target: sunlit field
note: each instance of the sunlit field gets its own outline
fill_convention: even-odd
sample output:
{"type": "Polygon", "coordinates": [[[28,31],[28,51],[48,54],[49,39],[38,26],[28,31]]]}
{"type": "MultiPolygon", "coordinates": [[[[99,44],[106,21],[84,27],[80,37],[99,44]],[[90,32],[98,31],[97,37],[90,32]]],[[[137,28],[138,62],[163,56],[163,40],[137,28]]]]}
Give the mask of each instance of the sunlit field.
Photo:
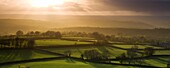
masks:
{"type": "Polygon", "coordinates": [[[36,40],[36,46],[55,46],[68,45],[73,45],[86,44],[94,44],[91,42],[85,42],[75,41],[61,40],[56,40],[52,39],[50,40],[36,40]]]}
{"type": "Polygon", "coordinates": [[[72,40],[81,41],[86,41],[95,40],[95,38],[85,37],[62,37],[62,39],[72,40]]]}
{"type": "Polygon", "coordinates": [[[148,47],[151,47],[155,49],[164,49],[160,47],[157,47],[149,45],[119,45],[115,44],[117,45],[113,44],[113,46],[120,47],[120,48],[129,49],[133,47],[134,46],[136,46],[140,49],[144,49],[148,47]]]}
{"type": "Polygon", "coordinates": [[[156,50],[155,54],[158,55],[170,55],[170,50],[156,50]]]}
{"type": "Polygon", "coordinates": [[[123,53],[127,51],[119,49],[108,47],[102,47],[92,46],[94,47],[88,46],[90,47],[77,47],[63,48],[47,48],[43,50],[47,50],[52,52],[64,54],[66,51],[71,51],[72,52],[72,56],[75,57],[81,58],[80,57],[82,56],[80,55],[84,53],[84,51],[89,50],[94,50],[92,49],[99,51],[101,53],[105,53],[105,51],[109,51],[108,52],[111,58],[116,58],[114,57],[118,56],[123,53]]]}
{"type": "Polygon", "coordinates": [[[160,67],[166,67],[168,65],[165,63],[170,62],[170,58],[168,57],[155,57],[153,58],[152,58],[145,60],[146,65],[150,65],[160,67]]]}
{"type": "MultiPolygon", "coordinates": [[[[120,67],[123,68],[127,68],[127,67],[127,66],[116,65],[112,65],[102,64],[92,63],[81,61],[77,61],[73,59],[67,58],[69,59],[57,60],[57,59],[52,61],[48,60],[50,61],[34,62],[24,63],[11,65],[7,66],[2,66],[0,67],[7,68],[12,68],[20,66],[18,65],[28,66],[32,68],[39,68],[54,67],[63,68],[71,68],[83,66],[81,67],[85,68],[96,68],[94,67],[101,68],[105,67],[114,68],[120,67]]],[[[6,62],[14,61],[25,60],[41,58],[48,58],[57,57],[55,56],[41,51],[23,50],[2,50],[1,53],[0,58],[1,56],[1,62],[1,63],[6,62]],[[2,59],[2,58],[6,58],[4,59],[2,59]],[[26,56],[25,54],[26,52],[26,56]]],[[[85,50],[89,50],[94,49],[100,52],[101,53],[105,52],[103,51],[108,51],[110,56],[110,58],[114,58],[125,52],[126,52],[126,50],[116,49],[118,48],[106,47],[99,47],[92,46],[88,47],[78,47],[62,48],[46,48],[42,50],[45,50],[56,53],[65,54],[66,51],[70,50],[72,53],[72,55],[70,56],[80,58],[81,56],[81,54],[83,54],[85,50]]],[[[170,58],[168,57],[149,57],[151,58],[146,58],[144,65],[150,65],[160,67],[166,67],[166,63],[169,62],[170,58]]],[[[167,51],[156,51],[156,53],[154,54],[165,55],[169,54],[169,53],[168,49],[167,51]]],[[[129,66],[128,67],[128,68],[135,68],[137,67],[129,66]]],[[[113,62],[120,63],[117,61],[111,61],[113,62]]]]}
{"type": "Polygon", "coordinates": [[[133,68],[133,66],[128,66],[114,65],[100,64],[85,62],[78,61],[71,59],[67,58],[69,59],[54,60],[52,61],[35,62],[29,63],[18,64],[7,66],[0,66],[0,67],[7,68],[16,68],[19,66],[17,65],[29,66],[31,68],[49,68],[47,67],[52,68],[56,68],[54,67],[61,68],[76,68],[74,67],[78,68],[76,67],[87,68],[133,68]]]}
{"type": "MultiPolygon", "coordinates": [[[[37,68],[56,67],[56,66],[60,68],[67,67],[65,68],[81,67],[81,66],[85,68],[96,68],[94,67],[101,68],[105,67],[114,68],[120,67],[123,68],[136,68],[134,64],[139,65],[139,66],[136,67],[140,67],[140,64],[143,66],[149,66],[162,67],[166,67],[168,62],[170,62],[169,59],[170,61],[169,54],[170,56],[170,51],[165,49],[162,47],[147,45],[135,45],[127,44],[127,45],[120,43],[119,42],[115,43],[110,42],[104,45],[100,45],[99,43],[96,43],[96,39],[88,37],[63,37],[60,39],[39,39],[35,40],[35,47],[37,48],[31,49],[12,49],[10,50],[4,49],[0,51],[0,63],[4,63],[6,64],[9,62],[14,63],[16,64],[5,65],[0,67],[7,68],[11,68],[21,66],[27,66],[33,68],[37,68]],[[100,53],[100,54],[107,55],[111,61],[109,62],[118,64],[119,65],[102,64],[86,61],[81,59],[82,57],[82,55],[84,55],[86,51],[91,51],[89,50],[94,50],[100,53]],[[124,53],[126,57],[128,54],[128,50],[133,48],[136,47],[137,47],[138,51],[137,49],[136,53],[138,56],[136,60],[136,62],[130,64],[134,65],[134,66],[129,65],[129,60],[126,60],[122,63],[126,65],[127,66],[121,66],[121,63],[118,59],[117,61],[117,57],[121,56],[124,53]],[[144,53],[146,48],[149,48],[147,47],[151,48],[156,49],[153,55],[153,56],[148,57],[143,56],[143,52],[144,53]],[[70,58],[64,56],[68,55],[69,53],[70,58]],[[142,56],[145,58],[140,58],[140,56],[142,56]],[[76,61],[75,59],[76,57],[76,61]]],[[[84,59],[88,59],[87,57],[83,57],[84,59]]],[[[26,40],[25,42],[22,43],[26,43],[26,40]]],[[[135,60],[130,60],[133,61],[135,60]]]]}

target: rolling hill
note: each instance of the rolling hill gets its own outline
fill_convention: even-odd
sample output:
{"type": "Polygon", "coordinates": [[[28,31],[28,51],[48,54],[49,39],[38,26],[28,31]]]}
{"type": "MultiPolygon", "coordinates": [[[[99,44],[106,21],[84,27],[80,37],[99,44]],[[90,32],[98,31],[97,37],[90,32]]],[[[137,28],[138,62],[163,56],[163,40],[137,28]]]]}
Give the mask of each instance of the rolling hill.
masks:
{"type": "Polygon", "coordinates": [[[54,28],[58,28],[73,27],[104,27],[105,29],[105,27],[109,28],[107,27],[114,28],[131,28],[148,29],[153,28],[154,26],[140,22],[130,21],[117,21],[109,19],[108,20],[106,19],[92,19],[82,18],[78,19],[72,18],[60,18],[60,19],[48,21],[35,20],[27,19],[0,19],[0,32],[1,30],[0,34],[7,34],[16,32],[18,30],[22,30],[27,32],[28,31],[36,30],[43,31],[49,30],[54,28]]]}

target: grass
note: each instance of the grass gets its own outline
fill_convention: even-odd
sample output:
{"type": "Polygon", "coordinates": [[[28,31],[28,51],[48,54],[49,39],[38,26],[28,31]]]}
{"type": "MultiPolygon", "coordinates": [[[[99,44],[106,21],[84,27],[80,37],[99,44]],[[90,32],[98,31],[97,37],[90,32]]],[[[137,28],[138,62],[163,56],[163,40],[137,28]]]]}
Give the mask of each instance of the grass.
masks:
{"type": "Polygon", "coordinates": [[[170,55],[170,50],[156,50],[155,53],[155,55],[170,55]]]}
{"type": "Polygon", "coordinates": [[[115,58],[123,53],[126,53],[126,50],[123,50],[115,48],[107,47],[108,50],[111,55],[112,58],[115,58]]]}
{"type": "Polygon", "coordinates": [[[82,62],[70,59],[62,59],[60,60],[47,61],[41,62],[32,62],[28,63],[18,64],[7,66],[0,66],[0,68],[16,68],[20,65],[23,66],[27,66],[31,68],[134,68],[131,66],[125,66],[117,65],[113,65],[99,64],[86,62],[82,62]]]}
{"type": "Polygon", "coordinates": [[[114,48],[101,46],[99,47],[95,46],[97,47],[93,46],[94,47],[88,46],[90,47],[82,47],[76,48],[78,47],[66,48],[50,48],[44,49],[52,52],[54,52],[64,54],[64,52],[70,50],[72,52],[72,56],[75,57],[81,57],[79,56],[85,52],[83,51],[95,49],[96,50],[103,54],[105,54],[106,50],[108,52],[111,58],[115,58],[115,57],[120,55],[121,54],[126,52],[126,50],[123,50],[114,48]]]}
{"type": "Polygon", "coordinates": [[[94,40],[94,38],[86,37],[62,37],[63,39],[67,39],[80,40],[94,40]]]}
{"type": "MultiPolygon", "coordinates": [[[[161,49],[161,47],[156,47],[148,45],[137,45],[139,49],[145,49],[147,47],[153,47],[155,49],[161,49]]],[[[135,45],[112,45],[114,46],[122,48],[129,49],[133,47],[135,45]]]]}
{"type": "MultiPolygon", "coordinates": [[[[0,66],[0,68],[17,68],[18,66],[19,65],[23,65],[28,66],[31,68],[57,68],[74,68],[78,67],[85,68],[134,68],[131,66],[126,66],[116,65],[112,65],[98,64],[86,62],[82,62],[69,59],[65,58],[67,59],[57,60],[41,62],[34,62],[19,64],[17,64],[5,66],[0,66]]],[[[16,50],[0,50],[0,63],[12,61],[26,60],[31,59],[42,58],[55,57],[54,55],[50,55],[46,53],[41,52],[41,51],[25,49],[20,49],[16,50]]],[[[76,47],[58,48],[49,48],[43,49],[49,51],[63,54],[67,51],[69,50],[73,53],[72,54],[71,56],[80,58],[82,56],[79,56],[85,52],[83,51],[95,49],[96,50],[103,54],[105,54],[107,51],[111,58],[114,58],[122,54],[122,53],[126,53],[126,50],[119,49],[110,47],[102,46],[88,46],[86,47],[76,47]]],[[[90,42],[80,42],[74,41],[62,40],[58,40],[52,39],[50,40],[36,40],[36,45],[39,46],[46,46],[53,45],[51,46],[60,45],[65,45],[69,46],[77,44],[94,44],[90,42]]],[[[153,58],[145,59],[143,63],[146,65],[156,66],[161,67],[166,67],[167,63],[170,62],[170,58],[168,57],[155,57],[153,58]]],[[[155,55],[170,55],[170,50],[163,50],[159,51],[157,50],[155,53],[155,55]]],[[[127,49],[131,48],[134,45],[112,45],[114,46],[127,49]]],[[[139,50],[140,49],[143,49],[147,47],[152,47],[156,49],[159,49],[161,47],[157,47],[146,45],[138,45],[139,50]]],[[[76,39],[87,39],[91,40],[90,38],[74,37],[67,37],[65,38],[76,39]]],[[[115,62],[119,63],[120,62],[114,61],[111,62],[115,62]]]]}
{"type": "MultiPolygon", "coordinates": [[[[98,64],[86,62],[82,62],[69,59],[65,58],[67,59],[59,60],[48,61],[40,62],[34,62],[18,64],[11,65],[5,66],[0,66],[0,68],[16,68],[20,65],[28,66],[32,68],[57,68],[74,68],[78,67],[85,68],[134,68],[136,67],[128,66],[130,67],[118,65],[112,65],[98,64]]],[[[53,56],[39,51],[31,50],[25,49],[27,50],[1,50],[0,53],[0,59],[1,63],[4,62],[14,61],[19,60],[23,60],[36,58],[40,58],[53,57],[53,56]]],[[[58,53],[60,53],[64,54],[64,52],[68,50],[72,51],[72,56],[75,57],[80,57],[81,54],[86,50],[96,49],[97,50],[101,53],[105,53],[103,52],[108,51],[112,58],[114,58],[119,55],[126,52],[126,50],[123,50],[110,47],[100,46],[101,47],[94,46],[90,46],[88,47],[82,47],[76,48],[78,47],[66,48],[48,48],[44,50],[46,50],[58,53]]],[[[167,63],[170,62],[170,58],[168,57],[153,57],[146,59],[145,59],[143,63],[145,64],[143,65],[147,65],[161,67],[166,67],[167,63]]],[[[168,49],[166,54],[168,54],[168,49]]],[[[113,60],[112,62],[114,62],[113,60]]],[[[118,61],[117,63],[119,63],[118,61]]]]}
{"type": "Polygon", "coordinates": [[[166,67],[168,62],[170,62],[170,57],[156,57],[154,58],[147,59],[143,62],[147,63],[145,64],[148,65],[160,67],[166,67]]]}
{"type": "Polygon", "coordinates": [[[0,63],[14,61],[25,60],[39,58],[56,57],[52,55],[50,55],[39,51],[33,50],[23,49],[21,50],[0,50],[0,63]]]}
{"type": "Polygon", "coordinates": [[[60,45],[69,45],[82,44],[93,44],[90,42],[82,42],[72,41],[62,40],[58,40],[52,39],[50,40],[36,40],[36,46],[47,46],[60,45]]]}
{"type": "Polygon", "coordinates": [[[80,57],[80,55],[84,53],[85,49],[86,50],[96,49],[97,51],[97,48],[91,47],[80,47],[82,48],[78,47],[80,48],[74,47],[70,48],[48,48],[43,50],[48,50],[49,51],[63,54],[67,51],[69,50],[73,53],[71,53],[73,57],[80,57]]]}

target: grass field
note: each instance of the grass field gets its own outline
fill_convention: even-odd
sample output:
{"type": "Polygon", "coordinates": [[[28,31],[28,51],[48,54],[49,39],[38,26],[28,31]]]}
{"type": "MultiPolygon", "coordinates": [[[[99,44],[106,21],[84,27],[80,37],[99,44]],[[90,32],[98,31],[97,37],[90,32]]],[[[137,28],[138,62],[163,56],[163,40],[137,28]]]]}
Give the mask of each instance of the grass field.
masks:
{"type": "Polygon", "coordinates": [[[170,50],[156,50],[155,53],[155,55],[170,55],[170,50]]]}
{"type": "MultiPolygon", "coordinates": [[[[125,66],[117,65],[113,65],[99,64],[87,62],[82,62],[74,60],[72,60],[67,58],[65,59],[56,60],[50,61],[32,62],[27,63],[17,64],[5,66],[0,66],[0,68],[16,68],[20,65],[28,66],[31,68],[67,68],[80,68],[78,67],[85,68],[138,68],[140,67],[125,66]]],[[[67,51],[71,51],[71,56],[74,57],[80,58],[83,53],[87,50],[91,50],[94,49],[98,51],[102,54],[106,54],[106,51],[110,56],[110,58],[114,58],[122,54],[128,52],[125,50],[112,47],[104,46],[87,46],[85,47],[75,47],[57,48],[45,48],[43,49],[52,52],[63,54],[67,51]]],[[[18,49],[16,50],[0,50],[0,63],[12,61],[16,61],[32,59],[41,58],[45,58],[56,57],[56,56],[48,54],[48,53],[43,52],[36,50],[22,49],[18,49]]],[[[61,40],[49,39],[51,40],[36,40],[36,46],[54,46],[61,45],[61,46],[65,45],[69,46],[77,44],[94,44],[91,42],[84,42],[78,41],[80,42],[75,41],[61,40]]],[[[170,62],[170,58],[168,57],[152,57],[144,60],[144,65],[147,65],[161,67],[166,67],[167,63],[170,62]]],[[[160,50],[162,51],[156,50],[155,55],[170,55],[170,50],[160,50]]],[[[112,45],[114,46],[126,49],[128,49],[135,45],[112,45]]],[[[147,45],[138,45],[138,47],[139,49],[143,49],[147,47],[152,47],[156,49],[161,49],[160,47],[156,47],[147,45]]],[[[84,38],[84,39],[81,37],[68,37],[71,39],[83,39],[88,40],[86,39],[93,40],[90,38],[84,38]]],[[[113,61],[111,62],[120,63],[117,61],[113,61]]],[[[142,53],[143,50],[141,50],[142,53]]],[[[68,38],[67,36],[66,38],[68,38]]]]}
{"type": "Polygon", "coordinates": [[[62,39],[66,39],[79,40],[94,40],[94,38],[86,37],[62,37],[62,39]]]}
{"type": "Polygon", "coordinates": [[[20,65],[23,66],[27,66],[31,68],[134,68],[131,66],[125,66],[117,65],[113,65],[99,64],[86,62],[82,62],[70,59],[65,59],[61,60],[63,59],[59,60],[48,61],[40,62],[34,62],[28,63],[18,64],[7,66],[0,66],[0,68],[16,68],[20,65]]]}
{"type": "MultiPolygon", "coordinates": [[[[137,45],[139,49],[145,49],[147,47],[153,47],[155,49],[163,49],[161,47],[157,47],[146,45],[137,45]]],[[[122,48],[129,49],[133,47],[135,45],[114,45],[114,44],[112,45],[118,47],[122,48]]]]}
{"type": "Polygon", "coordinates": [[[160,67],[166,67],[168,63],[169,61],[170,63],[170,57],[156,57],[148,59],[147,59],[143,62],[147,64],[145,65],[148,65],[160,67]]]}
{"type": "MultiPolygon", "coordinates": [[[[83,62],[77,61],[69,59],[65,59],[63,60],[56,60],[50,61],[38,62],[34,62],[19,64],[4,66],[0,66],[0,68],[16,68],[20,65],[28,66],[32,68],[57,68],[55,67],[60,68],[73,68],[77,67],[86,68],[135,68],[137,67],[128,66],[130,67],[117,65],[112,65],[98,64],[86,62],[87,63],[83,62]]],[[[51,55],[38,51],[24,50],[6,50],[2,51],[3,50],[1,50],[0,54],[1,52],[0,59],[1,63],[4,62],[14,61],[21,60],[40,58],[54,57],[55,56],[51,55]]],[[[81,53],[82,53],[86,50],[95,49],[99,51],[101,54],[104,50],[108,50],[112,58],[114,58],[119,55],[127,51],[125,50],[124,50],[108,47],[87,47],[79,48],[73,47],[75,48],[52,48],[44,49],[52,52],[60,53],[64,54],[64,52],[68,50],[72,51],[72,56],[75,57],[80,57],[81,53]]],[[[143,63],[145,63],[142,65],[147,65],[161,67],[166,67],[167,63],[170,62],[170,58],[168,57],[152,57],[154,58],[150,57],[152,58],[145,59],[143,63]]],[[[166,54],[168,54],[169,50],[168,52],[168,49],[166,54]]],[[[113,61],[111,62],[116,62],[114,61],[113,61]]],[[[162,52],[164,52],[163,50],[162,52]]]]}
{"type": "Polygon", "coordinates": [[[86,50],[93,49],[97,49],[95,48],[90,47],[88,48],[78,48],[72,47],[74,48],[52,48],[45,49],[43,50],[47,50],[52,52],[64,54],[65,52],[69,50],[70,52],[71,50],[71,56],[76,57],[78,57],[79,58],[81,54],[84,54],[82,53],[86,50]]]}
{"type": "Polygon", "coordinates": [[[56,57],[54,56],[49,54],[34,50],[23,49],[21,50],[0,50],[0,63],[12,61],[25,60],[39,58],[56,57]]]}
{"type": "Polygon", "coordinates": [[[82,44],[92,44],[92,42],[82,42],[72,41],[62,40],[58,40],[52,39],[50,40],[36,40],[36,46],[47,46],[60,45],[69,45],[82,44]]]}
{"type": "Polygon", "coordinates": [[[82,53],[83,55],[84,51],[89,50],[95,49],[96,50],[103,54],[107,51],[109,54],[111,58],[115,58],[115,57],[120,55],[121,54],[126,52],[126,50],[123,50],[114,48],[101,46],[99,47],[95,46],[97,47],[93,46],[94,47],[82,47],[76,48],[78,47],[66,48],[50,48],[44,49],[52,52],[54,52],[64,54],[64,52],[70,50],[72,52],[72,56],[75,57],[80,57],[82,53]]]}

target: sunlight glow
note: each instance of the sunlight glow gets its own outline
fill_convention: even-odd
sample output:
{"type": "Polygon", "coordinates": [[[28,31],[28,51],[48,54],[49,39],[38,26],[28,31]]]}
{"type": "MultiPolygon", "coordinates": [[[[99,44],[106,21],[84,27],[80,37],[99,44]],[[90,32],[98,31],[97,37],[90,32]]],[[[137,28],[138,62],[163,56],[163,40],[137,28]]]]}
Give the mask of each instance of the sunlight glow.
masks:
{"type": "Polygon", "coordinates": [[[65,0],[30,0],[30,3],[32,7],[35,7],[40,8],[54,6],[59,5],[63,5],[65,2],[65,0]]]}

